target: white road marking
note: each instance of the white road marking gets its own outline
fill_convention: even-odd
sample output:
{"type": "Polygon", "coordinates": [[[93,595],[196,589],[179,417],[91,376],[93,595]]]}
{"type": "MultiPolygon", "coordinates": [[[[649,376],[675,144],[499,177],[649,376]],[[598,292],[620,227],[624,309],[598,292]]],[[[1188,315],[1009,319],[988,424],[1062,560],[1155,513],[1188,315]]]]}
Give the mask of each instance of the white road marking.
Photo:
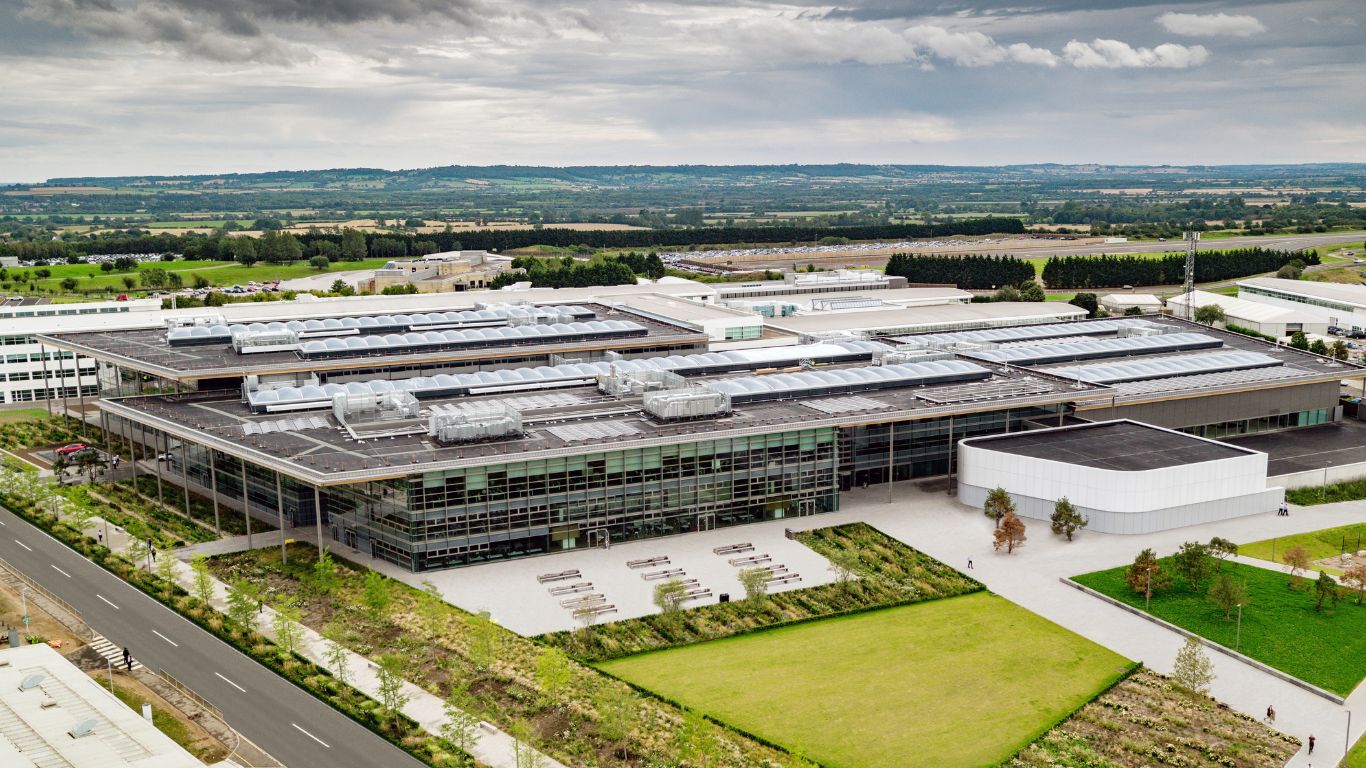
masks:
{"type": "Polygon", "coordinates": [[[293,727],[305,735],[312,739],[326,748],[330,748],[330,745],[323,741],[296,724],[290,723],[293,727]]]}
{"type": "Polygon", "coordinates": [[[175,647],[179,647],[179,644],[171,640],[167,637],[156,630],[152,630],[153,634],[155,634],[159,637],[175,647]]]}
{"type": "Polygon", "coordinates": [[[31,552],[33,551],[32,548],[17,539],[14,539],[15,543],[27,550],[31,552]]]}
{"type": "Polygon", "coordinates": [[[118,611],[119,607],[101,595],[97,594],[96,593],[96,597],[115,609],[118,611]]]}
{"type": "Polygon", "coordinates": [[[219,673],[215,672],[214,674],[241,692],[245,693],[246,692],[244,688],[229,679],[225,677],[219,673]]]}
{"type": "Polygon", "coordinates": [[[7,523],[3,522],[5,521],[0,521],[0,526],[6,526],[7,528],[7,523]]]}
{"type": "Polygon", "coordinates": [[[54,564],[50,564],[52,568],[68,578],[71,578],[71,575],[60,568],[54,564]]]}

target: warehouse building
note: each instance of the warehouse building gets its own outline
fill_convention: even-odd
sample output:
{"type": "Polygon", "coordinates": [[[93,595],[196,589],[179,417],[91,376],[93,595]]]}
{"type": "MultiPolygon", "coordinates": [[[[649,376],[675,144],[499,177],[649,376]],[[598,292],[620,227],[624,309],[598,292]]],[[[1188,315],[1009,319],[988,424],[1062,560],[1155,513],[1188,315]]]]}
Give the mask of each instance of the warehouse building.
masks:
{"type": "Polygon", "coordinates": [[[1222,324],[1235,326],[1278,338],[1284,338],[1298,331],[1310,334],[1326,335],[1329,323],[1326,315],[1316,312],[1311,313],[1283,306],[1197,290],[1188,295],[1183,294],[1172,297],[1168,302],[1174,314],[1184,317],[1193,317],[1196,310],[1205,306],[1216,306],[1223,310],[1225,318],[1222,324]]]}
{"type": "Polygon", "coordinates": [[[1262,277],[1238,281],[1238,298],[1295,311],[1300,323],[1339,327],[1348,332],[1366,333],[1366,286],[1359,285],[1262,277]]]}
{"type": "Polygon", "coordinates": [[[172,461],[145,463],[164,481],[211,499],[217,514],[244,513],[283,526],[317,526],[320,541],[333,540],[418,571],[837,510],[842,491],[866,485],[956,475],[959,440],[1094,420],[1130,419],[1206,436],[1306,426],[1337,419],[1337,381],[1366,375],[1361,368],[1184,321],[1150,317],[1032,324],[707,352],[707,333],[622,308],[587,302],[451,311],[441,318],[391,315],[295,316],[295,325],[241,322],[43,336],[43,344],[96,360],[106,385],[99,405],[113,438],[172,461]]]}

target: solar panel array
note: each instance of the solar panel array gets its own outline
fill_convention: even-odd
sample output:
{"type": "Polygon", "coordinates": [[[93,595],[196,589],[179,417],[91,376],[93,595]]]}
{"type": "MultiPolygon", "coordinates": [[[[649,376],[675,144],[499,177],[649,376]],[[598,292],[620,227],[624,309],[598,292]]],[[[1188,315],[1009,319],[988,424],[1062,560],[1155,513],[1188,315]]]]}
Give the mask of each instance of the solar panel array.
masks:
{"type": "Polygon", "coordinates": [[[1026,366],[1051,363],[1202,349],[1222,348],[1223,342],[1216,338],[1197,333],[1176,333],[1158,335],[1077,341],[1035,346],[1014,347],[974,351],[970,354],[974,357],[992,362],[1026,366]]]}
{"type": "Polygon", "coordinates": [[[850,396],[851,397],[830,398],[802,401],[801,405],[828,415],[879,410],[893,407],[884,403],[864,397],[850,396]]]}
{"type": "Polygon", "coordinates": [[[565,442],[580,442],[612,438],[638,434],[639,430],[635,426],[628,423],[606,421],[608,422],[587,422],[552,426],[544,429],[565,442]]]}
{"type": "Polygon", "coordinates": [[[229,342],[234,335],[249,332],[288,330],[301,333],[351,332],[363,334],[384,333],[420,329],[425,326],[507,322],[513,320],[533,320],[545,318],[568,317],[579,319],[596,317],[596,312],[578,305],[543,307],[505,306],[474,310],[366,316],[348,316],[344,317],[241,324],[219,324],[171,329],[166,335],[169,344],[229,342]]]}
{"type": "Polygon", "coordinates": [[[929,362],[780,374],[725,379],[704,383],[704,387],[730,395],[734,403],[917,386],[926,384],[978,380],[992,377],[990,371],[974,363],[960,360],[942,360],[929,362]]]}
{"type": "Polygon", "coordinates": [[[1246,351],[1230,351],[1209,354],[1136,359],[1094,365],[1065,367],[1050,369],[1049,373],[1092,383],[1105,384],[1177,377],[1218,372],[1283,366],[1282,360],[1261,353],[1246,351]]]}
{"type": "Polygon", "coordinates": [[[1167,379],[1155,379],[1125,382],[1116,384],[1116,389],[1124,395],[1139,395],[1185,389],[1230,386],[1259,383],[1300,377],[1306,374],[1302,371],[1286,366],[1281,366],[1189,375],[1167,379]]]}
{"type": "Polygon", "coordinates": [[[253,422],[246,422],[241,425],[244,435],[266,434],[277,432],[292,432],[313,429],[320,429],[329,427],[327,420],[321,417],[314,416],[300,418],[253,422]]]}
{"type": "Polygon", "coordinates": [[[637,336],[649,334],[646,327],[633,321],[611,320],[601,321],[594,321],[514,326],[374,335],[337,337],[304,341],[297,354],[306,359],[318,357],[406,353],[431,349],[446,349],[532,341],[556,342],[599,337],[637,336]]]}
{"type": "Polygon", "coordinates": [[[1038,381],[1014,380],[1004,380],[993,382],[980,382],[962,386],[939,388],[916,395],[917,399],[937,405],[988,400],[1049,392],[1053,389],[1049,384],[1038,381]]]}
{"type": "Polygon", "coordinates": [[[375,395],[393,391],[408,391],[419,397],[450,396],[519,389],[538,389],[590,381],[613,372],[664,370],[690,376],[796,365],[805,359],[818,363],[871,359],[873,354],[888,350],[887,345],[868,341],[847,341],[787,347],[668,356],[609,362],[583,363],[510,369],[462,374],[441,374],[393,380],[388,379],[260,390],[249,394],[248,400],[253,410],[258,412],[279,407],[306,408],[306,403],[314,403],[315,408],[329,407],[335,394],[375,395]]]}
{"type": "Polygon", "coordinates": [[[1082,322],[1045,324],[939,333],[912,335],[896,337],[897,341],[909,344],[922,344],[926,345],[968,342],[973,343],[1004,343],[1018,341],[1117,333],[1121,328],[1143,327],[1154,325],[1146,320],[1135,318],[1117,319],[1082,322]]]}

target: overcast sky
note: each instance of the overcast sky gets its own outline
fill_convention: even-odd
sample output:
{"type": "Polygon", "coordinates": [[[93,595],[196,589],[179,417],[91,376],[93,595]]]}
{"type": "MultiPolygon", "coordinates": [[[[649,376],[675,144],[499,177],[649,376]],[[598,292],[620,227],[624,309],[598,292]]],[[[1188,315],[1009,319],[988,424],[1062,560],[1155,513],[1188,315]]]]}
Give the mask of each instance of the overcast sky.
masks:
{"type": "Polygon", "coordinates": [[[1165,3],[1140,0],[856,0],[837,5],[757,0],[551,2],[547,0],[0,0],[0,181],[34,181],[56,176],[199,173],[358,166],[404,168],[452,164],[899,163],[997,164],[1034,162],[1159,164],[1366,161],[1366,0],[1165,3]]]}

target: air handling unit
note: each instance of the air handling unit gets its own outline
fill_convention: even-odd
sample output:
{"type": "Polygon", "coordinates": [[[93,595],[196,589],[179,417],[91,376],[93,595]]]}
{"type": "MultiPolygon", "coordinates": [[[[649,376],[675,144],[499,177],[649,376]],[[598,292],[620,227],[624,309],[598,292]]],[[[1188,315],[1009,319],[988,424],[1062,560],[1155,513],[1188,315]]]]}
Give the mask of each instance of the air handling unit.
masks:
{"type": "Polygon", "coordinates": [[[457,406],[453,405],[442,405],[434,406],[428,420],[428,434],[439,443],[446,444],[469,443],[522,435],[522,418],[520,412],[503,402],[489,402],[476,405],[457,406]]]}
{"type": "Polygon", "coordinates": [[[232,346],[237,354],[246,354],[298,349],[300,342],[298,334],[294,331],[286,329],[276,330],[246,331],[232,336],[232,346]]]}
{"type": "Polygon", "coordinates": [[[643,411],[661,421],[679,421],[706,418],[728,414],[731,410],[730,395],[703,387],[688,387],[679,389],[644,393],[642,400],[643,411]]]}
{"type": "Polygon", "coordinates": [[[335,395],[332,400],[333,416],[343,425],[361,422],[390,421],[419,418],[420,408],[417,398],[410,392],[393,391],[377,394],[344,393],[335,395]]]}
{"type": "Polygon", "coordinates": [[[600,392],[615,397],[639,396],[646,393],[678,389],[686,386],[685,379],[677,373],[661,369],[623,370],[614,366],[609,374],[598,377],[598,387],[600,392]]]}

